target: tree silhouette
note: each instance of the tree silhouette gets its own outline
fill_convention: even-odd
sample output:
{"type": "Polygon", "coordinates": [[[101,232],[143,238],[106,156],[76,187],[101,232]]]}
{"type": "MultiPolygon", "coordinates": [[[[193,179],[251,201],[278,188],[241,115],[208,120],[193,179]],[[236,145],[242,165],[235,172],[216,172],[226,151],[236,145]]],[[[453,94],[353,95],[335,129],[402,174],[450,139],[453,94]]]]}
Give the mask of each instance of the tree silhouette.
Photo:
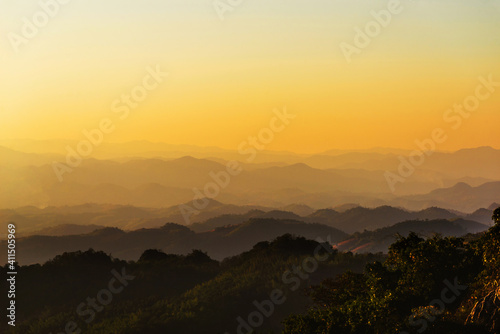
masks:
{"type": "Polygon", "coordinates": [[[493,213],[492,220],[497,224],[499,224],[500,222],[500,207],[496,209],[495,209],[493,213]]]}

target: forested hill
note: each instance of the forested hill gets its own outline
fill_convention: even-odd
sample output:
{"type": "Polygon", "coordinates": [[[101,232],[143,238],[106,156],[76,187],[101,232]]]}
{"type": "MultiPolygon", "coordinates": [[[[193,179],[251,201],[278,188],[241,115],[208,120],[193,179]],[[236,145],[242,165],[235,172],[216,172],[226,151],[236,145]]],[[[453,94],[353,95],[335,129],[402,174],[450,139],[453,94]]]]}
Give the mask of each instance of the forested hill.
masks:
{"type": "Polygon", "coordinates": [[[65,253],[42,265],[23,266],[18,271],[17,301],[19,305],[18,324],[8,332],[2,321],[0,332],[30,334],[63,332],[68,322],[74,323],[84,333],[213,333],[237,333],[238,317],[246,317],[256,310],[255,301],[261,302],[270,298],[270,293],[279,288],[287,302],[277,306],[259,329],[280,330],[282,321],[292,312],[305,311],[311,304],[305,293],[307,287],[350,270],[361,272],[366,264],[376,260],[383,260],[382,255],[356,255],[334,251],[328,243],[321,244],[315,241],[284,235],[271,242],[260,242],[249,251],[220,262],[210,259],[203,251],[196,250],[185,256],[169,255],[157,250],[146,250],[138,261],[124,261],[112,258],[102,252],[92,251],[65,253]],[[103,308],[99,301],[108,302],[108,297],[103,289],[117,292],[110,295],[111,302],[103,308]],[[94,298],[98,304],[95,308],[88,305],[89,298],[94,298]]]}
{"type": "Polygon", "coordinates": [[[201,251],[195,250],[185,256],[171,255],[153,249],[145,251],[138,261],[122,261],[96,251],[65,253],[42,265],[22,266],[18,271],[18,301],[20,306],[17,327],[7,329],[2,322],[1,332],[27,334],[64,332],[65,328],[75,332],[79,329],[87,333],[208,333],[282,333],[286,334],[345,333],[391,334],[396,333],[499,333],[500,311],[498,304],[500,296],[500,208],[493,213],[495,225],[486,232],[461,238],[436,236],[425,239],[412,232],[391,245],[387,256],[380,254],[356,254],[336,250],[323,240],[315,241],[284,235],[270,242],[259,242],[249,251],[220,262],[214,260],[201,251]]]}
{"type": "MultiPolygon", "coordinates": [[[[116,228],[101,228],[89,233],[61,236],[50,236],[46,235],[23,237],[16,240],[21,251],[16,259],[22,264],[42,263],[64,252],[88,250],[90,248],[103,251],[123,260],[137,260],[145,249],[157,248],[169,253],[186,255],[194,248],[203,249],[210,257],[219,260],[250,250],[259,241],[270,241],[279,236],[287,233],[311,239],[321,236],[330,236],[330,241],[338,246],[340,250],[358,252],[387,253],[389,246],[400,235],[407,236],[411,230],[425,236],[431,236],[437,233],[447,236],[461,237],[469,233],[475,233],[487,230],[487,226],[476,222],[462,219],[450,219],[416,220],[406,221],[372,231],[359,232],[349,235],[333,227],[322,224],[312,223],[289,219],[261,218],[249,218],[248,220],[236,225],[228,225],[205,232],[196,232],[187,227],[171,223],[166,224],[159,228],[140,229],[133,231],[126,231],[116,228]]],[[[5,241],[0,241],[0,258],[7,259],[5,241]]],[[[68,230],[63,226],[50,230],[56,232],[68,230]]]]}

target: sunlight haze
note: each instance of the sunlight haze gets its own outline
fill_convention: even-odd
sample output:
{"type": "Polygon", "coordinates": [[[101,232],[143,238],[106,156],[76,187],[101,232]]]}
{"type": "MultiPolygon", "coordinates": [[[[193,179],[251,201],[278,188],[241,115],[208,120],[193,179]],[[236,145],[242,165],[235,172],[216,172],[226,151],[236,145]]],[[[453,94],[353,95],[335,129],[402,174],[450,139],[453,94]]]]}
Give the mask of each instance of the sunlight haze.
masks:
{"type": "MultiPolygon", "coordinates": [[[[455,133],[443,120],[444,111],[474,92],[479,77],[491,75],[500,82],[500,15],[498,1],[402,1],[402,13],[392,16],[392,23],[347,65],[339,46],[340,42],[353,43],[354,26],[363,27],[371,18],[369,9],[382,10],[388,6],[385,0],[366,6],[367,1],[319,1],[313,6],[306,1],[244,1],[220,21],[210,1],[75,1],[60,7],[59,13],[31,40],[16,53],[7,38],[0,40],[0,139],[82,139],[82,129],[96,127],[104,117],[116,121],[116,130],[106,137],[105,141],[122,142],[141,140],[236,149],[241,142],[268,124],[274,109],[285,107],[297,116],[296,121],[271,143],[267,149],[315,154],[332,148],[349,149],[364,149],[377,146],[413,149],[415,139],[428,137],[435,127],[445,128],[451,136],[439,149],[448,150],[487,145],[500,148],[497,125],[500,121],[500,91],[491,95],[455,133]],[[112,102],[140,83],[148,66],[158,66],[170,75],[122,123],[111,109],[112,102]]],[[[22,6],[11,0],[0,2],[0,26],[2,32],[20,33],[23,16],[29,17],[40,8],[36,2],[24,2],[22,6]]]]}

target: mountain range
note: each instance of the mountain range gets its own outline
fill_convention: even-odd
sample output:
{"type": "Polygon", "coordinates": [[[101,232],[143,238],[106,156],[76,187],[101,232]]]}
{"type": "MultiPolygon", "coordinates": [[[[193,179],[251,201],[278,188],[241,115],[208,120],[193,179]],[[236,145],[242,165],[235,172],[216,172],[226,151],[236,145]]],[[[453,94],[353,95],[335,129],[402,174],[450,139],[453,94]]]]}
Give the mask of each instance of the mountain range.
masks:
{"type": "MultiPolygon", "coordinates": [[[[500,197],[500,173],[497,167],[500,160],[500,151],[486,147],[447,153],[435,152],[408,178],[392,193],[384,175],[385,171],[398,172],[398,154],[371,152],[356,152],[327,155],[299,156],[284,152],[274,154],[275,160],[250,163],[239,161],[242,170],[239,175],[230,177],[226,187],[218,185],[216,200],[237,205],[250,205],[281,208],[290,205],[306,205],[314,209],[353,203],[369,207],[388,205],[403,207],[410,210],[419,210],[434,206],[455,210],[471,212],[488,205],[500,197]]],[[[0,194],[0,208],[13,208],[25,206],[45,207],[50,206],[78,205],[88,203],[130,205],[149,207],[168,207],[191,201],[200,194],[207,195],[206,188],[215,185],[214,175],[223,175],[227,161],[221,156],[164,158],[124,157],[118,160],[84,159],[80,166],[63,175],[63,182],[59,182],[52,165],[54,161],[65,162],[64,156],[57,153],[24,153],[0,146],[0,180],[5,188],[0,194]]]]}
{"type": "MultiPolygon", "coordinates": [[[[468,215],[469,219],[459,218],[457,214],[438,208],[434,208],[417,212],[410,212],[390,207],[381,207],[374,209],[355,207],[340,213],[332,209],[319,210],[308,216],[301,217],[291,212],[275,210],[265,211],[253,209],[244,214],[226,214],[187,226],[171,223],[165,223],[161,226],[153,227],[143,227],[128,231],[109,226],[64,224],[46,228],[34,233],[20,233],[16,243],[21,251],[17,260],[23,264],[41,263],[61,253],[71,251],[82,251],[91,248],[104,251],[110,255],[128,260],[135,260],[144,250],[152,248],[175,254],[186,254],[195,249],[202,249],[212,257],[220,260],[248,250],[255,244],[261,241],[269,241],[286,233],[309,238],[327,240],[341,250],[356,252],[386,252],[388,246],[396,240],[399,235],[406,236],[412,231],[427,237],[437,234],[460,237],[470,233],[479,233],[486,230],[490,226],[470,219],[486,220],[487,216],[491,220],[492,210],[483,209],[473,215],[468,215]]],[[[160,224],[163,219],[151,218],[155,213],[140,208],[126,207],[112,207],[107,210],[96,205],[87,207],[87,218],[92,218],[92,214],[97,214],[91,221],[105,221],[109,224],[123,221],[123,215],[134,216],[147,222],[160,224]]],[[[61,209],[61,217],[80,217],[82,208],[65,207],[61,209]]],[[[1,245],[6,259],[6,240],[2,240],[1,245]]],[[[214,212],[222,208],[214,205],[214,212]]],[[[31,213],[36,213],[36,209],[31,208],[31,213]]],[[[58,215],[51,216],[57,221],[58,215]]],[[[26,215],[30,208],[25,208],[26,215]]],[[[58,210],[52,207],[53,212],[58,210]]]]}

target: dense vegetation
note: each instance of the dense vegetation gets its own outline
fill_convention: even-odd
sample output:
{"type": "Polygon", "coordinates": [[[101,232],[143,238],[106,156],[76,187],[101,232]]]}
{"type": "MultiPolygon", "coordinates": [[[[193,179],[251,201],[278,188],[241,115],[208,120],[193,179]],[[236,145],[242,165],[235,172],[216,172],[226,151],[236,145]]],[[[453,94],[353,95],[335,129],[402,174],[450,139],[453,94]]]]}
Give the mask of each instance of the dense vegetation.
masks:
{"type": "Polygon", "coordinates": [[[18,318],[15,329],[2,322],[0,332],[13,333],[126,333],[249,333],[253,330],[258,333],[422,333],[495,333],[492,324],[480,317],[467,318],[477,302],[497,288],[500,277],[500,208],[494,211],[495,225],[485,233],[460,238],[435,236],[426,240],[413,232],[392,244],[388,255],[343,253],[333,249],[325,242],[284,235],[271,242],[260,242],[249,251],[219,262],[210,258],[203,251],[195,250],[185,256],[166,254],[159,250],[151,249],[144,252],[138,261],[121,261],[98,251],[65,253],[42,265],[22,266],[18,271],[17,294],[18,318]]]}
{"type": "MultiPolygon", "coordinates": [[[[247,252],[220,262],[212,260],[203,252],[196,250],[187,256],[169,255],[157,250],[147,250],[137,262],[113,259],[104,253],[93,251],[65,253],[42,265],[22,266],[18,272],[18,322],[15,329],[8,329],[10,333],[63,333],[66,325],[72,321],[85,333],[222,333],[226,331],[234,334],[237,330],[239,317],[247,318],[256,308],[252,302],[266,300],[274,289],[280,288],[283,292],[287,302],[277,308],[258,329],[279,329],[284,318],[293,311],[304,311],[310,302],[303,289],[326,278],[337,275],[349,269],[360,273],[367,263],[382,259],[383,255],[356,255],[334,251],[327,243],[321,244],[315,241],[284,235],[271,242],[260,242],[247,252]],[[88,304],[88,297],[96,299],[99,307],[99,292],[103,289],[108,289],[108,282],[114,277],[112,270],[121,273],[123,267],[126,275],[135,276],[120,293],[113,295],[112,300],[102,311],[95,311],[95,316],[90,322],[87,307],[81,307],[79,316],[78,309],[81,303],[88,304]],[[322,250],[317,254],[324,258],[305,280],[292,273],[284,281],[283,274],[301,266],[304,260],[313,257],[319,246],[322,250]],[[301,289],[293,290],[297,281],[301,289]]],[[[107,302],[105,294],[100,297],[107,302]]],[[[69,328],[75,330],[71,323],[69,328]]]]}
{"type": "Polygon", "coordinates": [[[316,304],[304,314],[290,316],[285,322],[285,333],[424,333],[498,333],[499,317],[498,302],[493,310],[479,310],[485,313],[493,313],[493,318],[475,317],[469,316],[476,303],[499,286],[500,272],[500,208],[495,210],[493,217],[495,224],[489,231],[477,238],[436,237],[424,239],[412,233],[391,245],[387,259],[383,262],[368,263],[363,274],[348,271],[334,278],[328,279],[310,289],[309,294],[316,304]]]}

